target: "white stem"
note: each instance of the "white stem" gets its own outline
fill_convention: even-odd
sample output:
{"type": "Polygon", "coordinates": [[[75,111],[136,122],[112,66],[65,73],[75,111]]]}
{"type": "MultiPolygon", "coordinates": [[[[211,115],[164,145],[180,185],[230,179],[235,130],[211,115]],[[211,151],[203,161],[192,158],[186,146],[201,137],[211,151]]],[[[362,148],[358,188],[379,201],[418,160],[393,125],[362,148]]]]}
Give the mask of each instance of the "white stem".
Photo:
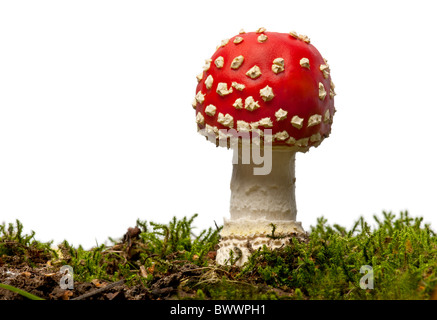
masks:
{"type": "MultiPolygon", "coordinates": [[[[231,220],[243,219],[250,220],[266,219],[275,221],[276,220],[295,221],[297,212],[295,197],[295,152],[291,151],[277,150],[272,150],[272,169],[270,173],[266,175],[255,175],[253,170],[256,165],[251,162],[250,164],[242,164],[240,152],[238,163],[233,164],[233,169],[231,181],[231,199],[230,208],[231,220]]],[[[233,151],[238,153],[238,148],[233,151]]]]}

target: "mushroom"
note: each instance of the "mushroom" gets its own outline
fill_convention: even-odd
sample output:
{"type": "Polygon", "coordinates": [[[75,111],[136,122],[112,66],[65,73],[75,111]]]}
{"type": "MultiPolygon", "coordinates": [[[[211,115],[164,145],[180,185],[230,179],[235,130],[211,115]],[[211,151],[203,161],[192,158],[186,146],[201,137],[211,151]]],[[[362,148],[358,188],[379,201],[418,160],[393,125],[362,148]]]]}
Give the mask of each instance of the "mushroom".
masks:
{"type": "Polygon", "coordinates": [[[231,181],[230,219],[225,219],[216,259],[218,264],[226,264],[232,261],[237,265],[244,265],[252,251],[266,244],[269,248],[276,248],[288,243],[290,237],[306,235],[300,222],[296,221],[295,180],[295,152],[306,152],[312,147],[317,147],[330,134],[334,112],[334,90],[327,62],[305,36],[296,36],[295,32],[287,33],[267,32],[263,27],[254,32],[240,33],[221,45],[208,61],[221,61],[205,69],[196,87],[196,97],[193,103],[195,109],[198,131],[218,146],[225,146],[234,150],[233,171],[231,181]],[[271,156],[271,166],[260,174],[259,160],[255,162],[255,146],[263,148],[265,161],[271,156]],[[251,146],[252,156],[248,162],[243,151],[246,144],[251,146]]]}

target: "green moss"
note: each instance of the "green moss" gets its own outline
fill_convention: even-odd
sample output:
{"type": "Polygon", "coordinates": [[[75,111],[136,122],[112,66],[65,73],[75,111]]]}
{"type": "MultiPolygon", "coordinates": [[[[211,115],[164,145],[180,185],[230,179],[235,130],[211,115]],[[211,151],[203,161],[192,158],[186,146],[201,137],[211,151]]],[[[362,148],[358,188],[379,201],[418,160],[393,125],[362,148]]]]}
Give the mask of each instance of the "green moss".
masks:
{"type": "Polygon", "coordinates": [[[0,226],[0,258],[3,257],[4,263],[14,262],[15,264],[24,262],[32,266],[34,266],[39,263],[44,263],[53,257],[57,257],[57,253],[51,248],[52,242],[48,242],[44,243],[36,240],[34,230],[29,234],[23,234],[23,224],[17,219],[14,224],[12,223],[7,224],[3,222],[0,226]]]}
{"type": "Polygon", "coordinates": [[[400,217],[384,212],[382,221],[376,216],[377,226],[373,231],[361,217],[350,231],[337,225],[329,226],[326,219],[320,217],[316,226],[312,227],[308,242],[299,242],[295,239],[285,248],[272,251],[265,248],[256,252],[242,270],[240,277],[250,276],[260,282],[276,287],[284,285],[293,288],[298,288],[306,298],[315,299],[427,299],[437,284],[436,272],[437,268],[437,237],[428,225],[422,225],[422,218],[411,218],[407,212],[401,212],[400,217]],[[374,289],[363,290],[360,286],[360,279],[365,275],[360,272],[360,268],[365,265],[372,266],[374,274],[374,289]]]}
{"type": "MultiPolygon", "coordinates": [[[[213,254],[219,241],[219,227],[203,230],[198,235],[194,234],[193,223],[197,215],[179,220],[174,217],[167,225],[137,220],[138,235],[130,240],[113,240],[113,246],[100,245],[90,250],[72,246],[66,241],[59,245],[61,254],[50,248],[50,243],[40,243],[34,239],[34,233],[23,235],[21,222],[0,225],[0,258],[7,262],[8,257],[23,256],[22,260],[34,264],[38,261],[36,252],[45,259],[52,259],[53,265],[60,266],[67,264],[73,267],[75,281],[90,281],[94,279],[113,281],[124,279],[129,286],[138,284],[152,293],[160,288],[173,287],[177,292],[172,296],[181,299],[367,299],[429,299],[437,284],[437,237],[428,224],[424,226],[422,218],[411,218],[407,212],[401,212],[399,216],[384,211],[381,217],[374,216],[376,226],[372,228],[363,218],[359,218],[350,230],[336,224],[330,225],[324,217],[318,219],[316,225],[311,228],[307,240],[290,239],[290,244],[274,251],[264,247],[254,252],[247,263],[241,267],[216,265],[213,254]],[[359,271],[362,266],[372,266],[374,289],[361,289],[359,280],[365,275],[359,271]]],[[[274,224],[271,238],[276,238],[274,224]]]]}

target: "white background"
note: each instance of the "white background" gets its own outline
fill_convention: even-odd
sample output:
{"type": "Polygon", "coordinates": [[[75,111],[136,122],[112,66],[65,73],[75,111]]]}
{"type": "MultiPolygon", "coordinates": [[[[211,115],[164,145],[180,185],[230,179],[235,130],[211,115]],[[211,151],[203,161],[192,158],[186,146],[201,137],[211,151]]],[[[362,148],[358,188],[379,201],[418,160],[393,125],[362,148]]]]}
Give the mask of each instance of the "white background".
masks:
{"type": "Polygon", "coordinates": [[[307,35],[330,64],[332,78],[336,86],[335,104],[337,109],[331,135],[321,146],[305,154],[298,154],[296,163],[298,219],[307,231],[322,214],[331,222],[348,227],[362,215],[370,221],[385,210],[397,213],[407,209],[412,216],[421,216],[436,229],[437,223],[436,162],[437,74],[436,5],[431,1],[368,1],[359,4],[354,1],[263,1],[17,1],[0,1],[0,223],[21,220],[27,230],[35,230],[37,239],[58,243],[65,239],[74,244],[88,247],[105,242],[108,237],[121,237],[137,218],[167,223],[174,215],[180,218],[200,213],[195,223],[199,230],[222,223],[224,217],[229,217],[230,183],[232,151],[214,147],[196,132],[195,113],[191,106],[197,82],[195,78],[222,39],[236,35],[241,28],[251,32],[262,26],[269,31],[286,32],[293,30],[307,35]]]}

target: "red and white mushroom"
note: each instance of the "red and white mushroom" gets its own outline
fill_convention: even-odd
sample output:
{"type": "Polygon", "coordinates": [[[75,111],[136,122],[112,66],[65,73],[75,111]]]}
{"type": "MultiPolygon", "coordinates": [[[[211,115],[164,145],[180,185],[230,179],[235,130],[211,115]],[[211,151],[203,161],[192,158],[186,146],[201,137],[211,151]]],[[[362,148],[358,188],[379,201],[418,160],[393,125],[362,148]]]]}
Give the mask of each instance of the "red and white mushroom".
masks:
{"type": "Polygon", "coordinates": [[[307,36],[299,35],[294,32],[286,33],[267,32],[263,27],[254,32],[242,32],[231,38],[223,41],[211,58],[207,60],[202,73],[197,76],[198,83],[193,107],[196,111],[196,120],[199,132],[206,136],[218,145],[229,145],[229,138],[236,137],[241,140],[250,139],[259,136],[272,145],[272,168],[270,173],[265,175],[253,175],[254,164],[234,163],[231,184],[230,220],[225,221],[216,262],[223,264],[228,260],[230,250],[242,257],[237,264],[243,264],[252,250],[264,244],[273,247],[282,245],[287,240],[271,239],[272,223],[276,226],[276,234],[288,235],[304,233],[300,223],[296,222],[295,185],[294,165],[296,152],[307,152],[311,146],[317,147],[330,133],[334,112],[334,86],[331,80],[329,66],[307,36]],[[265,129],[271,129],[271,135],[264,135],[265,129]],[[224,138],[228,143],[221,143],[224,138]]]}

